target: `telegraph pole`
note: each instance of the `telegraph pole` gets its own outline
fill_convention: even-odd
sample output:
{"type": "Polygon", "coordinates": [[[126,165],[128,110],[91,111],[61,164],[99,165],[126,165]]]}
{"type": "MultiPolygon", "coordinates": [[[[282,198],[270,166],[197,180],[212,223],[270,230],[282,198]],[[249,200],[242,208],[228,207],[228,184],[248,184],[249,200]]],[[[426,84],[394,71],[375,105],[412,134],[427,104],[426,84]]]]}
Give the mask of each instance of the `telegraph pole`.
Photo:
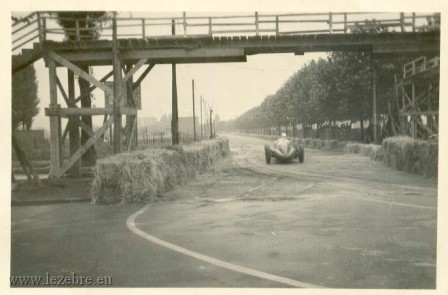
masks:
{"type": "Polygon", "coordinates": [[[196,130],[195,126],[196,128],[195,115],[195,99],[194,94],[195,96],[194,89],[194,78],[192,81],[192,93],[193,109],[193,129],[194,141],[196,141],[197,140],[196,135],[196,130]]]}
{"type": "Polygon", "coordinates": [[[214,138],[213,137],[213,130],[212,119],[212,115],[213,111],[210,107],[210,139],[214,138]]]}
{"type": "Polygon", "coordinates": [[[201,132],[201,140],[203,140],[203,128],[202,124],[203,126],[202,116],[203,114],[202,109],[202,105],[203,99],[201,94],[200,99],[200,124],[201,128],[200,126],[201,132]]]}
{"type": "MultiPolygon", "coordinates": [[[[179,131],[178,120],[178,112],[177,91],[176,69],[176,65],[174,62],[172,65],[172,119],[171,123],[172,143],[174,145],[178,145],[179,143],[179,134],[178,129],[179,131]]],[[[176,21],[172,20],[172,35],[175,35],[175,22],[176,21]]]]}
{"type": "Polygon", "coordinates": [[[113,19],[113,37],[112,48],[113,70],[114,100],[113,104],[114,126],[114,154],[121,153],[122,149],[122,136],[121,132],[122,126],[121,105],[122,89],[122,80],[121,71],[122,71],[119,57],[118,56],[118,52],[117,43],[118,45],[117,36],[117,31],[116,12],[114,12],[113,19]]]}
{"type": "Polygon", "coordinates": [[[377,105],[376,84],[376,72],[373,57],[373,53],[371,53],[371,84],[372,90],[373,110],[373,141],[375,144],[378,143],[378,138],[377,109],[377,105]]]}

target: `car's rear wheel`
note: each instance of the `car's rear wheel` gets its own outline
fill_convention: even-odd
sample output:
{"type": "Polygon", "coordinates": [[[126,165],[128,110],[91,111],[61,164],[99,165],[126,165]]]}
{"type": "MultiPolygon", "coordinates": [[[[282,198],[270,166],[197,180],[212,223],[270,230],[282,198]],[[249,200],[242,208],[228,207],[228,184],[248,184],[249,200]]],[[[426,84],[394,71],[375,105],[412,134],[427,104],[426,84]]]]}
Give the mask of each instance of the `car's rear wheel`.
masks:
{"type": "Polygon", "coordinates": [[[304,161],[304,148],[301,146],[299,146],[298,149],[298,155],[299,163],[303,163],[304,161]]]}
{"type": "Polygon", "coordinates": [[[265,155],[266,163],[269,164],[270,164],[271,160],[271,150],[269,146],[270,145],[265,145],[264,147],[265,151],[265,155]]]}

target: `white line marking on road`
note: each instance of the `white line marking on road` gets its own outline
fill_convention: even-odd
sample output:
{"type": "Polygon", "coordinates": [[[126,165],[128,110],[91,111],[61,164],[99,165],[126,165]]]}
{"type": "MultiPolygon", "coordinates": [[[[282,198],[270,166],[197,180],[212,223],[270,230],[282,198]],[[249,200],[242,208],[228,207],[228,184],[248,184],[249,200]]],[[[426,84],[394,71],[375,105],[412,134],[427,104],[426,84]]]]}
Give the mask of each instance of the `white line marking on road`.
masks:
{"type": "Polygon", "coordinates": [[[208,256],[199,253],[162,240],[139,229],[135,224],[136,218],[143,213],[150,207],[147,205],[129,217],[126,222],[128,228],[137,235],[151,242],[177,252],[217,266],[223,268],[233,271],[256,277],[263,279],[281,283],[291,286],[302,288],[324,288],[321,286],[315,285],[267,273],[230,263],[208,256]]]}
{"type": "Polygon", "coordinates": [[[381,200],[376,199],[364,198],[355,198],[353,199],[360,200],[361,200],[373,202],[382,203],[390,205],[389,210],[390,211],[392,204],[395,206],[409,207],[413,208],[422,209],[437,210],[437,207],[428,206],[418,205],[413,204],[396,202],[392,201],[393,202],[381,200]]]}

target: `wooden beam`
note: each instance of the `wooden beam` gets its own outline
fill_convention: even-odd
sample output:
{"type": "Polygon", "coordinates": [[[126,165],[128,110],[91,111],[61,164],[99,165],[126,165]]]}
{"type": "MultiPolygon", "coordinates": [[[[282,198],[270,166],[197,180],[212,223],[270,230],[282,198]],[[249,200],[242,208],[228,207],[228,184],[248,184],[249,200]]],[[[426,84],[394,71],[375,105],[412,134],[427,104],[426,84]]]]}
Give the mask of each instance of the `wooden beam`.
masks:
{"type": "MultiPolygon", "coordinates": [[[[100,82],[104,82],[110,77],[113,75],[113,70],[112,70],[101,79],[100,82]]],[[[82,99],[82,96],[81,95],[76,98],[74,103],[76,104],[78,102],[82,99]]],[[[95,89],[98,88],[94,85],[89,88],[89,92],[91,92],[95,89]]],[[[71,71],[68,72],[72,73],[71,71]]]]}
{"type": "Polygon", "coordinates": [[[126,73],[122,80],[122,82],[123,84],[127,82],[129,79],[131,77],[146,63],[148,59],[140,59],[135,66],[126,73]]]}
{"type": "MultiPolygon", "coordinates": [[[[158,49],[135,49],[123,51],[121,55],[123,62],[128,63],[130,62],[135,63],[142,59],[147,59],[147,63],[152,64],[165,63],[197,63],[220,62],[246,62],[245,48],[225,47],[213,48],[198,48],[190,49],[180,48],[158,49]]],[[[73,63],[96,65],[111,65],[112,61],[109,52],[96,51],[86,53],[64,52],[60,52],[60,56],[73,63]]],[[[255,48],[264,48],[264,52],[268,53],[284,46],[264,46],[255,48]]],[[[253,47],[248,48],[253,50],[253,47]]]]}
{"type": "Polygon", "coordinates": [[[64,100],[68,106],[71,106],[67,95],[58,77],[56,75],[56,82],[59,89],[64,99],[64,100]]]}
{"type": "Polygon", "coordinates": [[[154,60],[167,60],[172,63],[176,59],[187,59],[202,58],[204,59],[218,57],[240,57],[245,56],[244,48],[201,48],[189,49],[178,48],[174,49],[169,49],[135,50],[127,50],[122,53],[122,57],[124,61],[131,60],[138,60],[146,58],[148,63],[154,60]]]}
{"type": "MultiPolygon", "coordinates": [[[[126,118],[126,126],[125,130],[126,130],[125,136],[126,134],[125,141],[125,147],[127,146],[129,151],[132,146],[132,139],[133,133],[132,128],[136,127],[135,126],[136,117],[131,115],[127,115],[126,118]]],[[[133,81],[133,76],[130,76],[129,80],[126,83],[122,84],[126,86],[126,88],[122,91],[126,91],[127,95],[126,94],[127,100],[125,103],[126,106],[131,107],[135,107],[135,103],[134,98],[132,87],[133,81]]],[[[128,73],[131,69],[132,65],[130,64],[126,64],[125,67],[125,72],[128,73]]]]}
{"type": "Polygon", "coordinates": [[[75,154],[71,156],[68,160],[64,162],[60,169],[55,173],[55,177],[58,178],[62,177],[65,172],[77,161],[78,161],[83,154],[91,147],[100,136],[106,132],[108,128],[112,125],[113,121],[113,116],[95,132],[94,135],[89,138],[81,148],[77,150],[75,154]]]}
{"type": "Polygon", "coordinates": [[[112,46],[112,52],[113,76],[114,88],[112,94],[114,98],[113,103],[113,111],[114,133],[114,154],[121,153],[122,149],[122,118],[120,113],[120,109],[122,96],[122,79],[121,66],[120,59],[118,55],[117,25],[116,16],[116,12],[113,13],[112,33],[113,37],[112,46]]]}
{"type": "Polygon", "coordinates": [[[400,112],[400,116],[420,116],[418,115],[431,116],[438,115],[439,113],[439,111],[425,111],[411,110],[407,112],[400,112]]]}
{"type": "Polygon", "coordinates": [[[134,84],[133,86],[133,90],[134,90],[140,85],[143,80],[152,69],[153,67],[154,69],[155,64],[150,64],[145,70],[134,84]]]}
{"type": "MultiPolygon", "coordinates": [[[[80,121],[79,125],[83,131],[89,135],[91,137],[95,135],[95,134],[91,128],[86,124],[84,122],[80,121]]],[[[97,139],[102,139],[97,142],[101,142],[101,144],[108,146],[103,140],[103,138],[102,136],[97,139]]],[[[104,124],[108,121],[106,120],[102,123],[104,124]]]]}
{"type": "MultiPolygon", "coordinates": [[[[107,115],[112,115],[115,111],[111,108],[84,108],[73,107],[69,108],[45,108],[45,116],[60,116],[64,117],[76,115],[79,116],[84,116],[107,115]]],[[[124,107],[119,108],[118,113],[121,115],[137,115],[137,109],[123,106],[124,107]]]]}
{"type": "Polygon", "coordinates": [[[62,135],[61,142],[62,145],[64,145],[65,140],[69,132],[70,121],[70,117],[64,129],[64,131],[62,135]]]}
{"type": "MultiPolygon", "coordinates": [[[[50,173],[49,177],[51,181],[58,172],[61,164],[61,160],[60,129],[60,117],[56,116],[51,116],[50,119],[50,173]]],[[[58,111],[59,106],[57,103],[57,96],[56,73],[56,66],[55,61],[50,59],[48,63],[49,65],[49,79],[50,101],[50,105],[49,109],[58,111]]]]}
{"type": "Polygon", "coordinates": [[[132,127],[131,131],[129,135],[129,140],[127,150],[129,152],[131,148],[133,142],[134,132],[135,134],[135,129],[137,121],[135,117],[132,124],[132,127]]]}
{"type": "Polygon", "coordinates": [[[113,90],[90,75],[82,70],[78,67],[54,52],[50,51],[48,54],[49,57],[60,64],[63,65],[69,69],[80,77],[87,81],[106,92],[112,95],[113,95],[113,90]]]}
{"type": "MultiPolygon", "coordinates": [[[[69,118],[69,124],[70,122],[69,131],[70,156],[73,156],[80,147],[79,116],[73,116],[69,118]]],[[[73,72],[67,69],[68,81],[68,96],[71,107],[76,107],[75,90],[75,81],[73,72]]],[[[71,167],[70,172],[73,177],[81,177],[81,160],[77,160],[71,167]]]]}

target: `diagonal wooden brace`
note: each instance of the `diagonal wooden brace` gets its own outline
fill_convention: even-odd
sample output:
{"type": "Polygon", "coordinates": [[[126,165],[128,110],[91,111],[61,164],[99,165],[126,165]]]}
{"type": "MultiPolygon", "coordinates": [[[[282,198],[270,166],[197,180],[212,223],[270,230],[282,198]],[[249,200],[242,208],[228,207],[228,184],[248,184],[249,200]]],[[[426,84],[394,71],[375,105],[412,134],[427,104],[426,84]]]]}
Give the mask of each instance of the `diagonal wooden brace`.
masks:
{"type": "Polygon", "coordinates": [[[73,72],[80,77],[87,81],[106,92],[107,93],[113,96],[113,90],[84,71],[75,65],[54,52],[50,51],[48,54],[48,58],[49,57],[55,61],[71,70],[73,72]]]}
{"type": "MultiPolygon", "coordinates": [[[[82,121],[81,122],[80,120],[79,125],[83,131],[89,135],[90,137],[94,136],[94,133],[92,129],[86,124],[82,121]]],[[[104,145],[108,146],[109,145],[102,140],[97,141],[104,145]]],[[[106,120],[104,123],[105,123],[108,121],[106,120]]]]}
{"type": "Polygon", "coordinates": [[[152,69],[154,68],[155,64],[150,64],[145,70],[134,84],[132,90],[134,90],[140,85],[143,80],[152,69]]]}
{"type": "Polygon", "coordinates": [[[140,59],[131,70],[128,71],[125,75],[122,80],[123,85],[146,63],[148,59],[140,59]]]}
{"type": "Polygon", "coordinates": [[[95,143],[97,139],[99,139],[101,135],[105,133],[110,126],[112,125],[113,121],[113,116],[111,116],[107,121],[107,122],[100,127],[85,143],[85,144],[78,149],[68,160],[64,162],[62,166],[56,171],[50,171],[50,174],[54,176],[55,178],[59,178],[62,177],[65,172],[68,171],[75,162],[79,160],[82,155],[95,143]]]}

